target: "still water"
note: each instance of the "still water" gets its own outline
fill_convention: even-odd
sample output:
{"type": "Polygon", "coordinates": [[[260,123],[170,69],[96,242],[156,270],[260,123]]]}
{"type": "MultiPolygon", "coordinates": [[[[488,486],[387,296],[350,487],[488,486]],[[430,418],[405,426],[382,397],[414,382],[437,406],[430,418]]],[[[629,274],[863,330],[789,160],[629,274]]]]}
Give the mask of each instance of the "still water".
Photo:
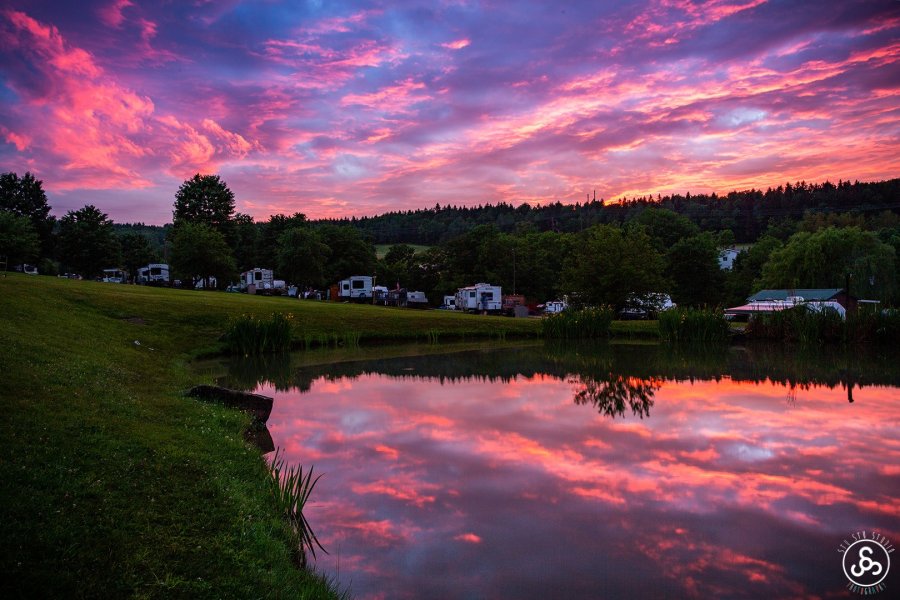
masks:
{"type": "MultiPolygon", "coordinates": [[[[535,598],[721,597],[725,598],[850,597],[838,547],[855,532],[878,530],[900,547],[900,371],[892,357],[826,356],[799,357],[776,349],[731,349],[700,356],[678,356],[658,347],[547,348],[540,346],[389,359],[354,361],[256,376],[258,392],[276,397],[268,431],[288,460],[323,473],[305,513],[329,555],[319,554],[315,565],[358,598],[535,598]]],[[[900,592],[899,563],[886,581],[885,598],[900,592]]],[[[235,366],[233,380],[248,377],[235,366]]]]}

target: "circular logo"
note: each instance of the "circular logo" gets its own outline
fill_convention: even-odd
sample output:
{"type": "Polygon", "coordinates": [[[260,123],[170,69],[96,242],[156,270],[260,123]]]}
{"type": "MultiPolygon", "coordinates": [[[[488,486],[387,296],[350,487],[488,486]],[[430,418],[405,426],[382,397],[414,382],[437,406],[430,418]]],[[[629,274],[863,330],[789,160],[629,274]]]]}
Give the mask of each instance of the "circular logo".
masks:
{"type": "Polygon", "coordinates": [[[879,585],[887,576],[890,566],[890,559],[888,549],[879,542],[873,539],[860,539],[849,545],[843,553],[843,570],[845,575],[851,583],[862,588],[869,588],[879,585]]]}

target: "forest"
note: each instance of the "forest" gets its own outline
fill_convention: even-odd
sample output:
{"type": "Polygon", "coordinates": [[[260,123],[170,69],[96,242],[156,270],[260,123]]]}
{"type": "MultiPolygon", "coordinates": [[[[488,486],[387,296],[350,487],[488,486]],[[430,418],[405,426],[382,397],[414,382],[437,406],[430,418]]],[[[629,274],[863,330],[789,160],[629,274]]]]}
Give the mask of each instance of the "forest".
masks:
{"type": "Polygon", "coordinates": [[[54,219],[41,182],[32,175],[0,174],[0,256],[7,255],[8,264],[37,263],[42,274],[76,273],[91,278],[112,265],[133,272],[149,262],[166,261],[181,280],[214,276],[221,282],[234,281],[240,271],[255,267],[275,268],[276,276],[301,287],[320,288],[353,274],[373,274],[378,284],[425,291],[433,304],[459,287],[482,281],[503,286],[505,293],[520,293],[536,304],[565,296],[586,303],[623,307],[632,293],[667,292],[678,305],[734,306],[761,288],[845,287],[848,282],[853,295],[896,305],[900,278],[900,179],[877,182],[799,183],[726,194],[643,197],[610,204],[601,200],[575,204],[451,206],[340,220],[308,220],[304,214],[274,215],[261,222],[235,211],[235,195],[217,175],[196,175],[183,183],[175,195],[172,225],[116,224],[92,204],[54,219]],[[730,271],[719,268],[720,251],[733,247],[740,250],[730,271]],[[391,244],[384,256],[376,257],[374,244],[391,244]]]}

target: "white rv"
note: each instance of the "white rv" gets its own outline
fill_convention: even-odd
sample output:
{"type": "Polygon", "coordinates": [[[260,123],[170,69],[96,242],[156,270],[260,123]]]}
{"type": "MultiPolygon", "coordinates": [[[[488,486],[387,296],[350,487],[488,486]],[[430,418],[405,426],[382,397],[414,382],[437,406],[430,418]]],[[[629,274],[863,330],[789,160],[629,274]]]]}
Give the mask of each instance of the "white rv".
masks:
{"type": "Polygon", "coordinates": [[[456,309],[468,312],[500,312],[502,305],[502,290],[500,286],[495,286],[485,283],[479,283],[472,286],[461,288],[457,291],[456,298],[456,309]]]}
{"type": "Polygon", "coordinates": [[[445,295],[443,298],[443,302],[441,308],[448,310],[456,310],[456,296],[452,295],[445,295]]]}
{"type": "Polygon", "coordinates": [[[169,265],[158,263],[152,263],[138,269],[137,279],[137,283],[152,285],[168,285],[170,278],[170,274],[169,265]]]}
{"type": "Polygon", "coordinates": [[[241,288],[245,290],[249,293],[264,294],[270,294],[275,290],[277,294],[286,290],[286,281],[274,279],[274,270],[261,268],[255,268],[241,273],[241,288]]]}
{"type": "Polygon", "coordinates": [[[556,300],[554,301],[550,301],[545,304],[544,309],[545,314],[557,314],[562,312],[566,310],[568,306],[567,302],[563,300],[556,300]]]}
{"type": "Polygon", "coordinates": [[[109,269],[104,269],[103,274],[102,281],[109,283],[126,283],[126,274],[123,270],[115,268],[111,268],[109,269]]]}
{"type": "Polygon", "coordinates": [[[350,278],[339,281],[338,295],[340,300],[354,300],[359,301],[372,300],[373,296],[373,277],[369,276],[351,276],[350,278]]]}
{"type": "Polygon", "coordinates": [[[428,305],[428,300],[424,292],[420,291],[408,291],[407,294],[406,303],[407,307],[416,308],[426,308],[428,305]]]}

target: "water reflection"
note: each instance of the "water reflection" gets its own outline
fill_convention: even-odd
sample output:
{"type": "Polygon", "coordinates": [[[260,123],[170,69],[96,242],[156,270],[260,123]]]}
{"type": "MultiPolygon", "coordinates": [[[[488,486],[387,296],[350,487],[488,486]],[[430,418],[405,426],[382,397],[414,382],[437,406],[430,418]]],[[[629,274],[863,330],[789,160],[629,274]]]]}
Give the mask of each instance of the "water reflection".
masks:
{"type": "Polygon", "coordinates": [[[609,373],[607,377],[601,379],[585,376],[570,379],[570,383],[575,384],[574,402],[579,405],[590,404],[596,408],[600,414],[610,417],[624,416],[626,407],[630,408],[632,414],[641,418],[649,417],[655,392],[662,386],[661,379],[651,378],[646,380],[609,373]]]}
{"type": "MultiPolygon", "coordinates": [[[[842,355],[811,359],[787,356],[777,350],[731,349],[724,357],[668,355],[656,348],[539,348],[359,361],[280,373],[301,388],[280,393],[269,383],[259,391],[277,398],[268,424],[276,445],[286,448],[287,458],[324,473],[308,516],[330,554],[318,563],[361,598],[836,597],[846,593],[836,545],[853,531],[878,529],[896,541],[900,538],[900,409],[895,360],[874,358],[868,363],[842,355]],[[856,403],[847,403],[846,388],[853,385],[856,403]]],[[[900,587],[892,572],[889,590],[900,587]]]]}

